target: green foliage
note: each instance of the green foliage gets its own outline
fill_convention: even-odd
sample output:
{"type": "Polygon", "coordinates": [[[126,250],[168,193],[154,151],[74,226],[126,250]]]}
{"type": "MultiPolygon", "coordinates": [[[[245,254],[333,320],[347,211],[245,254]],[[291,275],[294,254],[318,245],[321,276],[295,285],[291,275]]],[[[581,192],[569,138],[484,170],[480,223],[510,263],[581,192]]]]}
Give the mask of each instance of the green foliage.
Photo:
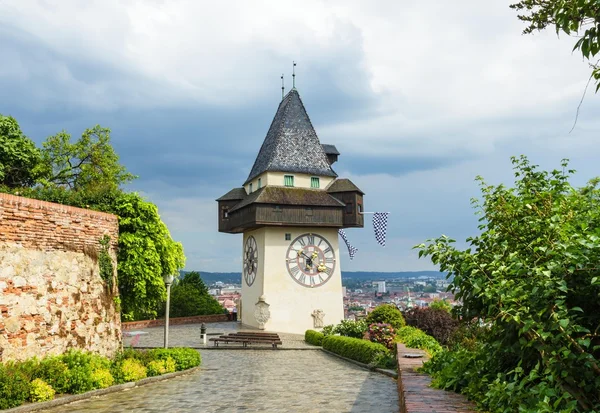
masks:
{"type": "Polygon", "coordinates": [[[386,347],[378,343],[374,343],[366,340],[348,337],[331,335],[325,337],[322,342],[323,348],[327,350],[347,358],[355,360],[365,364],[376,365],[387,365],[386,359],[392,355],[386,347]]]}
{"type": "Polygon", "coordinates": [[[51,386],[41,379],[37,378],[30,382],[30,395],[29,400],[32,402],[39,402],[46,401],[54,399],[55,394],[55,390],[51,386]]]}
{"type": "Polygon", "coordinates": [[[397,331],[396,340],[406,345],[407,348],[412,348],[421,349],[427,351],[430,355],[434,355],[441,351],[442,349],[441,345],[433,337],[414,327],[407,326],[402,328],[397,331]]]}
{"type": "Polygon", "coordinates": [[[311,330],[307,330],[305,333],[305,342],[309,343],[310,344],[318,346],[322,346],[323,339],[325,338],[325,335],[317,331],[311,330]]]}
{"type": "MultiPolygon", "coordinates": [[[[509,6],[521,14],[517,17],[528,24],[523,33],[528,34],[554,25],[557,34],[563,33],[577,37],[573,50],[580,50],[584,58],[590,62],[600,51],[600,3],[596,0],[523,0],[509,6]]],[[[597,84],[596,93],[600,87],[600,66],[596,63],[590,63],[593,76],[597,84]]]]}
{"type": "Polygon", "coordinates": [[[10,371],[4,366],[0,365],[0,409],[6,409],[18,406],[30,397],[30,387],[27,379],[21,372],[15,371],[10,371]]]}
{"type": "Polygon", "coordinates": [[[115,204],[113,212],[119,216],[118,277],[123,319],[130,320],[149,318],[155,318],[159,307],[164,301],[166,297],[166,290],[162,276],[166,274],[174,274],[184,266],[185,260],[182,244],[173,241],[167,228],[159,216],[157,207],[137,194],[131,193],[121,195],[115,204]]]}
{"type": "Polygon", "coordinates": [[[176,371],[176,363],[170,356],[165,359],[161,359],[155,360],[150,361],[147,365],[148,376],[155,376],[173,372],[176,371]]]}
{"type": "Polygon", "coordinates": [[[367,315],[366,320],[367,324],[381,323],[390,324],[394,329],[398,329],[405,326],[405,321],[403,317],[401,312],[392,304],[383,304],[378,306],[371,312],[367,315]]]}
{"type": "Polygon", "coordinates": [[[360,312],[365,310],[364,307],[354,305],[356,306],[349,306],[348,311],[360,312]]]}
{"type": "Polygon", "coordinates": [[[147,377],[147,370],[145,366],[139,361],[134,359],[125,359],[120,366],[121,376],[125,382],[136,381],[140,380],[147,377]]]}
{"type": "Polygon", "coordinates": [[[368,328],[368,323],[364,320],[359,320],[355,321],[351,320],[342,320],[333,330],[333,334],[339,334],[343,336],[358,338],[363,338],[368,328]]]}
{"type": "Polygon", "coordinates": [[[93,384],[94,388],[101,389],[109,387],[113,385],[115,381],[111,373],[110,369],[106,368],[98,368],[92,371],[91,380],[93,384]]]}
{"type": "Polygon", "coordinates": [[[451,303],[446,302],[448,301],[436,299],[434,301],[430,303],[429,308],[430,308],[434,310],[442,310],[447,312],[450,313],[452,308],[450,304],[451,303]]]}
{"type": "Polygon", "coordinates": [[[85,130],[80,138],[76,142],[71,143],[71,135],[64,131],[47,138],[43,144],[41,166],[45,176],[39,181],[45,186],[57,186],[70,188],[76,191],[91,192],[101,189],[118,189],[121,185],[129,182],[137,177],[128,172],[124,166],[119,163],[119,158],[110,142],[110,129],[97,126],[85,130]]]}
{"type": "MultiPolygon", "coordinates": [[[[222,314],[224,309],[215,298],[208,293],[208,289],[200,277],[198,272],[193,271],[185,274],[182,279],[177,281],[171,288],[170,317],[181,317],[201,315],[222,314]]],[[[161,315],[164,313],[164,305],[161,305],[158,314],[161,315]]]]}
{"type": "Polygon", "coordinates": [[[40,152],[33,142],[23,134],[17,121],[13,118],[9,116],[4,116],[0,114],[0,185],[4,185],[11,188],[16,188],[33,185],[37,176],[38,171],[37,167],[40,161],[40,152]]]}
{"type": "Polygon", "coordinates": [[[201,356],[199,352],[191,348],[170,348],[168,349],[158,348],[148,351],[149,356],[154,360],[167,360],[170,358],[174,360],[177,372],[178,371],[184,370],[201,365],[201,356]]]}
{"type": "Polygon", "coordinates": [[[332,325],[325,325],[322,329],[322,334],[326,335],[324,336],[335,334],[334,329],[335,331],[335,325],[331,324],[332,325]]]}
{"type": "MultiPolygon", "coordinates": [[[[515,171],[515,188],[488,185],[479,177],[484,201],[473,201],[481,215],[480,236],[468,238],[469,248],[462,252],[453,246],[454,241],[444,236],[419,246],[419,255],[428,256],[454,279],[450,287],[462,304],[453,310],[466,320],[479,320],[490,328],[481,339],[483,351],[476,351],[465,368],[478,370],[466,377],[489,385],[488,390],[470,393],[483,407],[493,411],[513,411],[511,405],[520,404],[519,411],[585,411],[600,410],[600,334],[600,276],[600,192],[597,178],[578,190],[570,186],[568,180],[573,171],[567,171],[567,161],[562,162],[562,169],[550,172],[540,171],[523,156],[512,159],[515,171]],[[509,389],[512,398],[509,406],[505,393],[509,389]]],[[[450,365],[466,360],[465,352],[474,350],[461,350],[456,356],[448,356],[450,365]]],[[[471,388],[471,382],[462,388],[471,388]]]]}
{"type": "Polygon", "coordinates": [[[407,325],[418,328],[434,338],[439,342],[445,345],[449,343],[454,334],[458,330],[459,324],[447,310],[445,306],[438,306],[436,307],[432,306],[426,308],[418,307],[412,308],[404,312],[404,317],[406,321],[407,325]]]}
{"type": "Polygon", "coordinates": [[[100,245],[100,250],[98,255],[99,271],[101,277],[107,284],[108,289],[112,290],[114,274],[114,268],[112,259],[109,253],[110,243],[110,236],[106,235],[99,241],[100,245]]]}
{"type": "Polygon", "coordinates": [[[68,366],[58,357],[48,357],[40,361],[38,370],[35,374],[35,377],[41,379],[50,385],[51,385],[54,390],[59,393],[67,393],[69,388],[68,370],[69,370],[68,366]]]}

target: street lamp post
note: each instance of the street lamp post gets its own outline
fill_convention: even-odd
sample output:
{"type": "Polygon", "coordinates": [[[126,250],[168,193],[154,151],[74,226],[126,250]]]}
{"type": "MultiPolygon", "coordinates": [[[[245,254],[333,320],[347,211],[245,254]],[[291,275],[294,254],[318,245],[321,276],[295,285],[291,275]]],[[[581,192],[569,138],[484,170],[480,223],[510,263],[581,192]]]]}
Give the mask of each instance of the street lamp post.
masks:
{"type": "Polygon", "coordinates": [[[164,341],[164,348],[168,348],[168,339],[169,319],[170,297],[170,287],[174,280],[174,275],[164,275],[163,279],[165,283],[167,291],[167,296],[165,314],[165,318],[164,341]]]}

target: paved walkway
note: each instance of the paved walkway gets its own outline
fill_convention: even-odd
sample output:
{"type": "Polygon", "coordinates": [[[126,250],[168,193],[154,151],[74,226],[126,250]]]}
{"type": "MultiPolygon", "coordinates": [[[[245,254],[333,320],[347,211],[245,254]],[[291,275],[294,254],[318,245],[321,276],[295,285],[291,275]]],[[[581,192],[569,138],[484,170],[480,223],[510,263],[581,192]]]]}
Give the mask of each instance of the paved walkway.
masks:
{"type": "MultiPolygon", "coordinates": [[[[189,324],[187,325],[178,325],[169,327],[169,346],[204,348],[213,348],[214,344],[208,340],[205,347],[200,340],[200,324],[189,324]]],[[[164,344],[164,327],[152,327],[131,331],[124,331],[123,344],[126,347],[133,345],[133,347],[162,347],[164,344]],[[137,337],[128,335],[139,332],[143,333],[137,337]]],[[[249,331],[256,332],[261,330],[241,328],[241,324],[236,322],[225,322],[221,323],[210,323],[206,324],[208,337],[219,337],[219,335],[227,334],[240,331],[249,331]]],[[[283,349],[293,349],[302,350],[306,349],[319,350],[319,348],[305,343],[303,335],[284,333],[278,333],[281,339],[283,344],[279,347],[283,349]]],[[[239,348],[241,344],[229,344],[219,343],[219,348],[239,348]]],[[[252,348],[263,347],[267,349],[271,349],[271,345],[265,345],[253,344],[252,348]]]]}
{"type": "Polygon", "coordinates": [[[203,360],[202,369],[192,374],[93,399],[55,408],[46,412],[83,412],[88,413],[111,412],[154,412],[158,413],[191,412],[289,412],[293,413],[328,412],[383,413],[398,412],[399,407],[396,381],[386,376],[363,369],[320,351],[254,351],[200,350],[203,360]]]}

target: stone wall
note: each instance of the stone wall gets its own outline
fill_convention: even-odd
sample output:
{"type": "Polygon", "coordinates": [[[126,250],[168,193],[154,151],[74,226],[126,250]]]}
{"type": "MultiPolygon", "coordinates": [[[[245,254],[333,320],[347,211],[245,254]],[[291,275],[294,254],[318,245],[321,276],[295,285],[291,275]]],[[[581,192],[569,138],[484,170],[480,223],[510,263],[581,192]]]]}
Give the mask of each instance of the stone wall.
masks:
{"type": "MultiPolygon", "coordinates": [[[[172,325],[196,324],[205,323],[227,322],[228,318],[226,314],[218,314],[214,315],[206,315],[183,317],[169,318],[169,324],[172,325]]],[[[131,330],[145,328],[164,326],[166,320],[162,319],[157,319],[155,320],[146,320],[127,322],[122,322],[122,330],[131,330]]]]}
{"type": "Polygon", "coordinates": [[[99,274],[98,255],[100,248],[99,242],[105,234],[110,237],[110,253],[116,270],[116,249],[118,234],[118,220],[114,215],[4,194],[0,194],[0,361],[16,360],[62,353],[70,348],[79,348],[110,356],[121,347],[121,330],[120,317],[113,298],[116,293],[116,271],[113,275],[114,287],[110,290],[99,274]]]}

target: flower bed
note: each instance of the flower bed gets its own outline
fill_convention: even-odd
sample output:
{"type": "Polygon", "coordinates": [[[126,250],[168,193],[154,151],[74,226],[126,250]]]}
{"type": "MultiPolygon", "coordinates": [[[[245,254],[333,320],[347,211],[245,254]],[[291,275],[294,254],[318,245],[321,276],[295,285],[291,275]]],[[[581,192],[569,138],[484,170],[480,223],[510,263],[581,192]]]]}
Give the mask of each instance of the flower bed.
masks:
{"type": "Polygon", "coordinates": [[[59,356],[50,357],[40,360],[36,358],[20,362],[9,362],[0,366],[0,410],[18,406],[26,401],[37,402],[52,400],[56,394],[77,394],[118,384],[187,369],[200,365],[201,361],[200,354],[195,350],[187,348],[174,348],[172,349],[156,349],[145,351],[128,349],[119,354],[112,360],[96,354],[73,350],[59,356]]]}

